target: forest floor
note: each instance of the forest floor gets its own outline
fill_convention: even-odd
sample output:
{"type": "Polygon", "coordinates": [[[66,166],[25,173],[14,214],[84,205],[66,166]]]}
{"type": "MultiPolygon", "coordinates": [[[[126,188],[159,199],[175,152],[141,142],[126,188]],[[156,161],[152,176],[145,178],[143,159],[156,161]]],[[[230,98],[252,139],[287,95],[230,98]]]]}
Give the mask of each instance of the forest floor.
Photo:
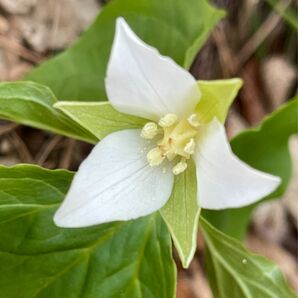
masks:
{"type": "MultiPolygon", "coordinates": [[[[238,76],[245,81],[241,92],[231,110],[226,124],[228,133],[231,138],[246,128],[258,124],[263,118],[294,95],[297,88],[297,75],[296,71],[297,59],[297,37],[295,32],[283,18],[264,1],[251,0],[239,1],[217,0],[216,4],[227,9],[229,17],[220,23],[213,32],[204,48],[199,53],[191,69],[194,76],[201,79],[228,78],[238,76]]],[[[0,81],[8,81],[19,80],[34,67],[66,48],[88,27],[102,7],[104,1],[88,0],[14,0],[0,0],[0,81]]],[[[248,235],[246,239],[246,246],[252,251],[265,256],[278,264],[293,288],[298,292],[297,253],[298,209],[298,136],[291,138],[289,143],[294,165],[294,174],[286,195],[278,200],[260,205],[253,214],[248,235]]],[[[90,150],[92,146],[80,142],[5,121],[0,121],[0,164],[9,165],[20,163],[33,163],[49,168],[64,168],[75,170],[90,150]]],[[[178,298],[208,298],[212,296],[205,274],[202,258],[204,251],[204,243],[199,234],[198,241],[198,250],[189,270],[184,270],[179,267],[178,284],[178,298]]],[[[280,1],[280,9],[293,4],[288,1],[280,1]]]]}

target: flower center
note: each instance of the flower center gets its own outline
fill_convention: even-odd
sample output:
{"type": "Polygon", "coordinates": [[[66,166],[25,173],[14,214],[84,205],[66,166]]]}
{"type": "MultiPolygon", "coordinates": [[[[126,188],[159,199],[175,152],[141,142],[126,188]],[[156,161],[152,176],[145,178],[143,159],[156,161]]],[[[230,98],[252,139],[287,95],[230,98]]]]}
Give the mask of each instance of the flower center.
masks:
{"type": "Polygon", "coordinates": [[[200,124],[197,114],[192,114],[187,118],[178,121],[177,115],[173,114],[167,114],[159,120],[158,124],[151,122],[146,123],[143,128],[140,136],[145,139],[154,139],[155,137],[163,135],[162,137],[158,139],[156,146],[147,153],[147,159],[150,166],[158,166],[166,159],[171,162],[176,163],[172,169],[173,173],[177,175],[185,171],[187,167],[187,161],[195,151],[195,138],[198,132],[198,128],[200,124]]]}

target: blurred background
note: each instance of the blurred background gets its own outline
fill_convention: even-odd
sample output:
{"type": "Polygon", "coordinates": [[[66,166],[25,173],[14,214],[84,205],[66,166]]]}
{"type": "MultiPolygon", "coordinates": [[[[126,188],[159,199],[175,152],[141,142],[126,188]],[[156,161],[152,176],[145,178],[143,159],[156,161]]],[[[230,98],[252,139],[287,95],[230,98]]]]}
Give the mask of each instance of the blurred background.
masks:
{"type": "MultiPolygon", "coordinates": [[[[257,124],[267,115],[296,94],[297,88],[297,2],[289,0],[244,0],[240,1],[230,0],[213,0],[214,4],[225,9],[229,14],[215,29],[204,47],[198,55],[191,69],[192,74],[199,79],[212,79],[240,77],[244,80],[244,86],[231,110],[226,125],[230,139],[246,128],[257,124]]],[[[86,28],[90,25],[107,1],[89,0],[0,0],[0,82],[18,80],[37,65],[62,51],[75,41],[86,28]]],[[[291,286],[298,292],[297,254],[298,206],[298,137],[294,136],[289,143],[294,165],[294,174],[288,190],[284,197],[279,200],[263,204],[257,208],[252,218],[246,244],[249,249],[263,255],[277,263],[283,271],[291,286]]],[[[33,163],[49,168],[64,168],[76,170],[83,158],[89,153],[91,146],[81,142],[0,120],[0,164],[9,165],[20,163],[33,163]]],[[[202,259],[205,244],[199,234],[198,241],[198,250],[190,268],[182,271],[177,261],[179,271],[178,298],[207,298],[212,297],[203,268],[202,259]]]]}

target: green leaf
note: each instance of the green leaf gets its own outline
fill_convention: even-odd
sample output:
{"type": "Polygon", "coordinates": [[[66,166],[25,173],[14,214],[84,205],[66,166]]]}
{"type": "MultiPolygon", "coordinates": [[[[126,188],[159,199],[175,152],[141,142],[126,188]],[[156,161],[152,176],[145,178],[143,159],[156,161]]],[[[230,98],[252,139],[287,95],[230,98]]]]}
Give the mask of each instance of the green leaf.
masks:
{"type": "Polygon", "coordinates": [[[113,0],[101,12],[94,23],[78,42],[68,50],[34,70],[27,78],[50,87],[60,100],[83,100],[90,101],[107,99],[104,84],[107,64],[113,39],[116,18],[120,16],[124,17],[136,33],[146,42],[155,47],[164,55],[172,57],[177,63],[185,67],[189,68],[201,46],[207,38],[210,31],[225,13],[212,7],[204,0],[188,0],[187,5],[184,0],[162,0],[113,0]]]}
{"type": "Polygon", "coordinates": [[[55,104],[55,107],[62,111],[72,119],[94,135],[99,139],[103,138],[107,135],[113,132],[126,129],[131,129],[142,128],[147,121],[144,119],[129,115],[121,113],[117,111],[107,102],[62,102],[62,101],[55,104]]]}
{"type": "Polygon", "coordinates": [[[245,249],[241,243],[217,230],[201,217],[200,224],[204,237],[206,248],[206,255],[208,278],[215,298],[250,298],[254,297],[267,298],[285,298],[296,297],[287,284],[281,272],[277,266],[264,258],[250,253],[245,249]]]}
{"type": "Polygon", "coordinates": [[[1,237],[0,246],[0,278],[1,298],[9,298],[20,297],[25,298],[40,297],[59,298],[64,297],[69,298],[84,297],[88,298],[141,297],[174,297],[176,272],[171,253],[171,242],[166,227],[158,213],[134,221],[124,222],[118,222],[81,229],[62,229],[55,226],[52,219],[55,211],[61,202],[68,188],[73,176],[70,172],[60,170],[52,171],[29,165],[21,165],[12,168],[0,167],[0,233],[1,237]]]}
{"type": "Polygon", "coordinates": [[[46,130],[71,137],[83,140],[91,143],[96,141],[96,137],[76,123],[67,117],[61,112],[54,108],[53,105],[58,101],[49,88],[32,82],[5,82],[0,84],[0,118],[10,120],[19,123],[46,130]]]}
{"type": "MultiPolygon", "coordinates": [[[[276,191],[266,198],[266,200],[281,197],[286,190],[292,174],[292,165],[291,158],[288,147],[288,141],[290,136],[298,132],[298,121],[297,117],[298,97],[286,104],[266,118],[260,126],[246,131],[240,134],[231,141],[232,151],[242,160],[255,168],[282,178],[282,183],[276,191]]],[[[243,239],[248,225],[251,214],[256,205],[263,201],[257,203],[243,208],[235,209],[230,209],[219,211],[204,211],[204,216],[214,225],[221,230],[230,235],[239,239],[243,239]]]]}
{"type": "Polygon", "coordinates": [[[195,253],[197,244],[197,235],[200,209],[198,208],[197,197],[196,171],[194,163],[190,160],[188,163],[188,169],[181,174],[175,177],[175,182],[171,197],[165,206],[160,211],[164,219],[167,224],[184,269],[188,267],[195,253]]]}
{"type": "Polygon", "coordinates": [[[225,80],[201,81],[197,81],[202,94],[201,100],[199,102],[196,108],[196,110],[199,115],[202,122],[207,123],[213,120],[214,117],[218,117],[216,118],[223,123],[224,123],[230,106],[237,95],[242,85],[242,80],[237,78],[225,80]]]}

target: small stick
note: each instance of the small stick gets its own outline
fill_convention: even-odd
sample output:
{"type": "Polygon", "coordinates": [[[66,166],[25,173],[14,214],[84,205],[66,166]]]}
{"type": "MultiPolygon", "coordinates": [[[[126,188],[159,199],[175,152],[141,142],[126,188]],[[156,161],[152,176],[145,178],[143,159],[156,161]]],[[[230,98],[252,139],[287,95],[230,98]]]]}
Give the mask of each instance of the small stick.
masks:
{"type": "Polygon", "coordinates": [[[33,163],[33,158],[24,142],[15,131],[11,131],[8,135],[8,139],[14,146],[17,151],[22,162],[29,163],[33,163]]]}
{"type": "Polygon", "coordinates": [[[59,168],[61,168],[68,169],[70,166],[72,158],[73,151],[75,147],[76,143],[76,140],[72,139],[67,139],[66,147],[63,154],[59,164],[59,168]]]}
{"type": "Polygon", "coordinates": [[[62,137],[57,135],[50,139],[41,149],[37,154],[35,158],[37,164],[42,166],[47,159],[48,157],[62,139],[62,137]]]}
{"type": "Polygon", "coordinates": [[[13,123],[8,123],[10,124],[0,125],[0,136],[5,134],[13,130],[19,126],[19,124],[13,123]]]}
{"type": "Polygon", "coordinates": [[[2,35],[0,35],[0,47],[1,47],[14,54],[33,63],[37,64],[41,63],[44,59],[43,57],[37,54],[30,51],[18,43],[12,40],[11,40],[6,37],[2,35]]]}
{"type": "Polygon", "coordinates": [[[213,31],[212,36],[215,42],[218,52],[219,56],[219,60],[223,74],[223,78],[228,78],[234,74],[235,74],[236,70],[237,60],[236,62],[233,54],[228,44],[226,37],[225,32],[222,27],[218,27],[213,31]]]}
{"type": "MultiPolygon", "coordinates": [[[[238,56],[238,64],[236,68],[237,72],[241,67],[242,65],[246,63],[246,62],[253,54],[256,50],[272,32],[282,19],[281,15],[278,14],[274,11],[273,11],[259,28],[259,29],[247,42],[243,47],[238,56]]],[[[285,11],[287,7],[291,4],[291,0],[284,0],[279,2],[276,8],[278,11],[283,12],[285,11]]]]}

